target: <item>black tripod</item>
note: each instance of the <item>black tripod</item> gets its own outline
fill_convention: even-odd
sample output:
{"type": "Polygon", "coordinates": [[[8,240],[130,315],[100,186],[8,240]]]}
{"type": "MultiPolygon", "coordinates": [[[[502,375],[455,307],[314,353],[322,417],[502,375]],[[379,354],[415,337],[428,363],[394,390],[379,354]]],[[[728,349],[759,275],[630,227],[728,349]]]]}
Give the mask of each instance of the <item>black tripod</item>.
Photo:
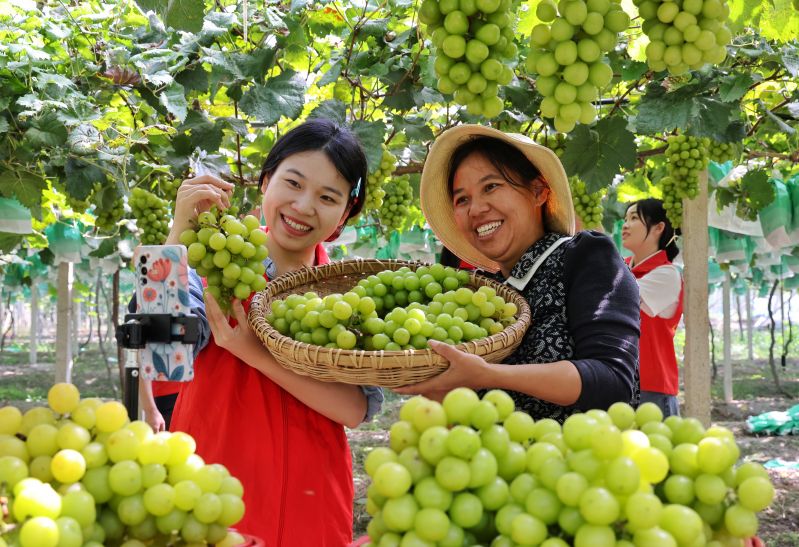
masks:
{"type": "MultiPolygon", "coordinates": [[[[169,314],[126,314],[125,322],[117,327],[115,335],[118,344],[125,349],[144,349],[147,344],[178,342],[188,344],[195,344],[199,337],[199,320],[195,315],[179,316],[173,316],[169,314]]],[[[129,420],[138,420],[138,393],[139,365],[135,360],[130,360],[125,366],[123,393],[123,402],[128,412],[129,420]]]]}

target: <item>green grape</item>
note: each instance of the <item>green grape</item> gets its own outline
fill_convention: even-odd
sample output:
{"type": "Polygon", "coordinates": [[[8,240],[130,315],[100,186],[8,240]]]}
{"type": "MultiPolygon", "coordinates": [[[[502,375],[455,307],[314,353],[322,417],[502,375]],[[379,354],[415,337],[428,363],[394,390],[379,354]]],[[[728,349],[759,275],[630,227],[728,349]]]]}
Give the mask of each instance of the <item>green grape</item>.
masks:
{"type": "Polygon", "coordinates": [[[555,130],[564,133],[572,131],[577,123],[590,124],[596,119],[597,110],[592,103],[613,78],[613,72],[606,60],[602,59],[602,54],[612,52],[618,44],[619,34],[629,27],[630,19],[617,1],[594,1],[587,3],[582,0],[573,0],[566,2],[541,2],[537,8],[542,14],[541,23],[532,28],[530,40],[532,45],[524,65],[527,72],[536,76],[536,87],[544,98],[541,103],[541,116],[552,119],[555,130]]]}
{"type": "Polygon", "coordinates": [[[600,227],[603,215],[603,207],[601,201],[605,191],[602,190],[592,193],[587,192],[585,183],[577,177],[571,177],[569,181],[571,189],[573,205],[584,229],[600,227]]]}
{"type": "Polygon", "coordinates": [[[709,139],[707,146],[707,150],[709,159],[718,163],[723,163],[730,160],[734,160],[739,154],[738,147],[733,143],[724,143],[709,139]]]}
{"type": "Polygon", "coordinates": [[[140,187],[136,187],[131,192],[129,202],[139,230],[141,243],[145,245],[160,245],[164,243],[168,234],[169,202],[140,187]]]}
{"type": "Polygon", "coordinates": [[[565,137],[562,133],[552,134],[548,134],[542,133],[537,139],[538,143],[551,149],[560,158],[565,151],[565,137]]]}
{"type": "Polygon", "coordinates": [[[657,2],[651,1],[637,2],[642,20],[641,28],[650,41],[646,49],[647,62],[653,71],[668,70],[671,75],[678,76],[684,74],[690,70],[698,70],[708,63],[713,64],[720,64],[726,57],[726,46],[731,42],[731,34],[726,24],[730,11],[726,0],[690,0],[683,3],[657,2]]]}
{"type": "Polygon", "coordinates": [[[168,201],[174,203],[176,199],[178,190],[180,186],[181,182],[178,178],[170,177],[159,179],[157,184],[161,195],[168,201]]]}
{"type": "Polygon", "coordinates": [[[118,196],[109,206],[99,208],[95,208],[95,225],[97,229],[104,233],[111,233],[115,231],[120,221],[124,218],[126,201],[122,196],[118,196]]]}
{"type": "Polygon", "coordinates": [[[195,222],[195,227],[180,234],[180,242],[187,246],[189,266],[196,269],[201,276],[206,278],[208,292],[215,298],[222,309],[228,311],[232,299],[246,300],[254,292],[266,287],[266,279],[262,277],[265,269],[261,261],[268,256],[268,250],[266,246],[267,236],[260,228],[259,219],[249,214],[240,222],[232,213],[238,212],[233,208],[221,212],[212,206],[211,210],[199,214],[195,222]]]}
{"type": "MultiPolygon", "coordinates": [[[[383,206],[383,201],[386,194],[384,185],[396,168],[397,158],[389,151],[387,146],[383,143],[382,148],[383,152],[380,164],[368,175],[366,183],[366,198],[361,214],[378,215],[380,210],[383,206]]],[[[349,220],[349,224],[354,225],[359,221],[357,217],[349,220]]]]}
{"type": "Polygon", "coordinates": [[[395,179],[385,184],[385,194],[383,206],[380,210],[378,215],[381,223],[388,231],[392,231],[396,230],[401,232],[411,227],[406,225],[409,215],[410,209],[416,207],[414,200],[413,191],[410,185],[409,177],[403,176],[395,179]]]}
{"type": "Polygon", "coordinates": [[[668,217],[674,227],[680,227],[682,223],[682,199],[692,199],[698,195],[699,187],[699,173],[707,168],[707,140],[683,135],[673,135],[668,138],[666,152],[668,176],[661,179],[659,184],[662,186],[664,206],[668,217]]]}
{"type": "Polygon", "coordinates": [[[499,87],[508,85],[513,80],[513,71],[505,65],[504,60],[514,60],[518,55],[518,48],[514,41],[513,29],[511,25],[513,2],[506,0],[468,0],[461,5],[451,0],[426,0],[420,8],[420,18],[432,43],[434,55],[434,71],[438,78],[437,87],[440,92],[450,95],[472,115],[495,119],[504,109],[504,102],[499,96],[499,87]]]}

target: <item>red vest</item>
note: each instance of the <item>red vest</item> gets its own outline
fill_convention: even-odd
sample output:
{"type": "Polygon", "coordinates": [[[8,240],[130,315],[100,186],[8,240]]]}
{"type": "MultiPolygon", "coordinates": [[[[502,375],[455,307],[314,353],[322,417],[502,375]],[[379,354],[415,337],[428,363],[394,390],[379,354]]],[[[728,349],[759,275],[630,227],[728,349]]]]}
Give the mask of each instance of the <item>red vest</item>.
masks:
{"type": "MultiPolygon", "coordinates": [[[[683,290],[682,282],[677,308],[673,316],[669,318],[651,317],[642,311],[640,312],[641,324],[641,332],[639,346],[640,387],[642,391],[652,391],[675,396],[678,392],[678,372],[677,361],[673,343],[676,330],[683,312],[683,290]]],[[[632,272],[638,280],[658,267],[671,264],[665,251],[661,250],[653,256],[632,268],[632,272]]],[[[629,265],[631,256],[624,260],[629,265]]]]}

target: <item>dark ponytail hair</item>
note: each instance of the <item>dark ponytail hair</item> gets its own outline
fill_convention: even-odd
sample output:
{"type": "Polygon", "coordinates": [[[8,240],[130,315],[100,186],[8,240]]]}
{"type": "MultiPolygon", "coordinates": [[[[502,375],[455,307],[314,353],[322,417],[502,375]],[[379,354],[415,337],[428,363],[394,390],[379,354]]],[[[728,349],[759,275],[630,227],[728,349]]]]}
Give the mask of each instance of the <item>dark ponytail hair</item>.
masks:
{"type": "Polygon", "coordinates": [[[663,222],[665,227],[658,241],[658,250],[665,250],[668,260],[671,261],[678,255],[680,251],[676,243],[675,235],[681,235],[680,229],[674,229],[667,216],[662,200],[654,198],[649,198],[637,201],[628,206],[628,210],[633,208],[647,229],[647,236],[653,225],[663,222]]]}
{"type": "MultiPolygon", "coordinates": [[[[349,129],[325,118],[313,118],[295,127],[278,139],[270,151],[263,165],[259,179],[259,188],[264,182],[265,178],[271,177],[286,158],[295,154],[310,151],[323,151],[342,177],[349,183],[351,190],[357,189],[356,195],[348,197],[349,212],[346,221],[360,214],[365,202],[368,171],[366,156],[358,139],[349,129]]],[[[327,239],[331,242],[340,235],[343,225],[327,239]]]]}

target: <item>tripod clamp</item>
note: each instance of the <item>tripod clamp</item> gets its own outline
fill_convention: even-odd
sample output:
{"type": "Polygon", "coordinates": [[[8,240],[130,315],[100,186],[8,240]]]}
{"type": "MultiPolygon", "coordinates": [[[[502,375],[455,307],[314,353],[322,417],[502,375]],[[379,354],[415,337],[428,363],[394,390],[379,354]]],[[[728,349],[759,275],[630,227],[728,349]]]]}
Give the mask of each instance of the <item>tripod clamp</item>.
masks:
{"type": "MultiPolygon", "coordinates": [[[[195,344],[199,338],[199,318],[193,315],[175,316],[168,314],[125,314],[125,323],[118,325],[115,333],[115,337],[120,347],[128,349],[144,349],[147,344],[178,342],[188,344],[195,344]],[[175,325],[183,327],[176,329],[177,333],[172,332],[175,325]]],[[[138,387],[139,367],[135,359],[130,359],[125,367],[123,394],[123,403],[128,411],[129,420],[137,420],[138,398],[138,387]]]]}
{"type": "Polygon", "coordinates": [[[125,314],[125,322],[117,327],[116,334],[116,339],[119,345],[127,349],[143,349],[149,343],[166,343],[177,342],[189,344],[195,344],[199,338],[199,319],[192,315],[175,317],[169,314],[125,314]],[[181,333],[177,334],[173,333],[173,325],[182,325],[181,333]]]}

